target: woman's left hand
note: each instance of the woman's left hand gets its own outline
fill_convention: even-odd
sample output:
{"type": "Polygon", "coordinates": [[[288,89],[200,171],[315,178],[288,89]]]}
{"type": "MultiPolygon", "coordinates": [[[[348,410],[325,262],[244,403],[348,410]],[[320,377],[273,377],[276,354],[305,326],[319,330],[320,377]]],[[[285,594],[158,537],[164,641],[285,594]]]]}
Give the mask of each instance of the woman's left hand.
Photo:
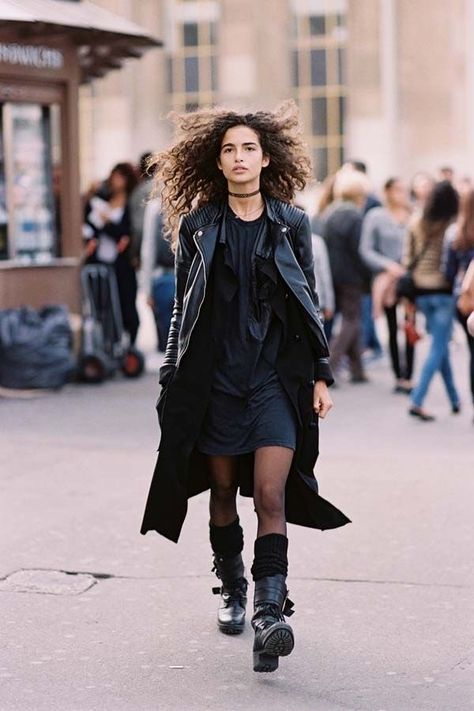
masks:
{"type": "Polygon", "coordinates": [[[313,399],[313,406],[314,410],[319,416],[319,417],[324,419],[325,417],[333,406],[332,400],[329,394],[328,387],[325,381],[319,380],[314,384],[313,399]]]}
{"type": "Polygon", "coordinates": [[[123,235],[119,240],[117,244],[117,248],[119,253],[123,253],[126,250],[130,243],[130,237],[126,235],[123,235]]]}

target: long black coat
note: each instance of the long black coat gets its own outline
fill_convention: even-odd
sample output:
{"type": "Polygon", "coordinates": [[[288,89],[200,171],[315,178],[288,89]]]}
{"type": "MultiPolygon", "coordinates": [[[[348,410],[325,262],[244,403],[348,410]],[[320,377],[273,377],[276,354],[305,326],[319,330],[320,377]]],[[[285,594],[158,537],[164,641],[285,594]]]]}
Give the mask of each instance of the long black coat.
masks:
{"type": "MultiPolygon", "coordinates": [[[[345,515],[318,494],[318,487],[313,471],[318,455],[318,419],[313,410],[314,377],[332,381],[327,362],[327,344],[319,332],[320,322],[308,282],[310,272],[311,237],[308,220],[301,211],[274,200],[266,200],[268,227],[256,249],[255,277],[258,288],[257,294],[270,299],[273,310],[283,323],[283,336],[276,365],[277,373],[294,407],[298,423],[297,444],[287,482],[285,495],[286,517],[288,522],[321,529],[335,528],[350,522],[345,515]]],[[[165,384],[158,405],[161,423],[161,437],[157,462],[148,497],[141,533],[154,530],[177,543],[186,514],[189,498],[210,488],[206,458],[195,447],[205,415],[212,384],[214,362],[218,350],[220,325],[226,319],[226,306],[232,299],[238,286],[225,266],[225,223],[221,210],[216,210],[209,224],[209,211],[195,214],[192,227],[201,240],[197,250],[207,265],[207,276],[204,280],[205,292],[183,357],[177,358],[178,366],[165,384]]],[[[240,494],[253,496],[253,453],[239,457],[240,494]]],[[[183,302],[191,297],[177,288],[177,300],[183,302]]],[[[178,249],[176,272],[179,287],[180,254],[178,249]]],[[[192,275],[186,273],[186,289],[192,275]]],[[[187,340],[181,333],[180,340],[187,340]]]]}

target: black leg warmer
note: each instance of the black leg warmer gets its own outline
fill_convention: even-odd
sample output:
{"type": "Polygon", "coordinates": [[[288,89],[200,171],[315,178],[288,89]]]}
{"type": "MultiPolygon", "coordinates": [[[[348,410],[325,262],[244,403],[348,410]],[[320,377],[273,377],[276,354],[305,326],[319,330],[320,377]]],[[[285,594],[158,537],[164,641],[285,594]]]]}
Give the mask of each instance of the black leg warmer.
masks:
{"type": "Polygon", "coordinates": [[[210,523],[210,540],[212,549],[215,554],[221,557],[228,558],[238,555],[243,549],[243,531],[239,521],[239,516],[232,523],[225,526],[216,526],[210,523]]]}
{"type": "Polygon", "coordinates": [[[287,537],[281,534],[274,533],[261,536],[255,540],[254,549],[255,555],[253,564],[251,570],[252,576],[254,581],[258,581],[265,577],[280,574],[286,577],[288,570],[288,541],[287,537]]]}

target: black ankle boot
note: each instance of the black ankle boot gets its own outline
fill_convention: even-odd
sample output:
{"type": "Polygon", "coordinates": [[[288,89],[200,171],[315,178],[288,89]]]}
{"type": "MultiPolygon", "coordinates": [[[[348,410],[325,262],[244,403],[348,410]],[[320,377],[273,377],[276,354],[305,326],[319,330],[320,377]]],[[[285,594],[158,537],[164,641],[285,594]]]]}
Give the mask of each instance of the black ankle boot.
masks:
{"type": "Polygon", "coordinates": [[[252,620],[252,626],[255,631],[255,637],[253,649],[253,667],[255,672],[273,672],[278,668],[279,656],[285,656],[290,654],[294,646],[294,637],[292,629],[285,621],[284,615],[289,616],[293,613],[293,603],[287,598],[286,577],[281,574],[265,577],[255,582],[254,607],[254,614],[252,620]]]}
{"type": "Polygon", "coordinates": [[[223,557],[215,554],[213,570],[222,583],[220,587],[211,588],[213,593],[221,595],[221,602],[218,611],[218,626],[221,632],[228,634],[240,634],[244,630],[248,583],[244,575],[244,566],[241,553],[231,558],[223,557]]]}

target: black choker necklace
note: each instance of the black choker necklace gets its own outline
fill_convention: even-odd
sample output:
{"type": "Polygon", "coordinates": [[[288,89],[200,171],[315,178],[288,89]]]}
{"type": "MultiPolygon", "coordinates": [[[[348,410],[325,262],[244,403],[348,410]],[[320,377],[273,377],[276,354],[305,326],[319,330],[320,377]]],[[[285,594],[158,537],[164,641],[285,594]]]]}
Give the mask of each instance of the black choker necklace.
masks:
{"type": "Polygon", "coordinates": [[[235,193],[228,191],[228,195],[239,198],[246,198],[254,196],[260,193],[260,188],[255,191],[250,193],[245,193],[239,194],[241,193],[235,193]]]}

